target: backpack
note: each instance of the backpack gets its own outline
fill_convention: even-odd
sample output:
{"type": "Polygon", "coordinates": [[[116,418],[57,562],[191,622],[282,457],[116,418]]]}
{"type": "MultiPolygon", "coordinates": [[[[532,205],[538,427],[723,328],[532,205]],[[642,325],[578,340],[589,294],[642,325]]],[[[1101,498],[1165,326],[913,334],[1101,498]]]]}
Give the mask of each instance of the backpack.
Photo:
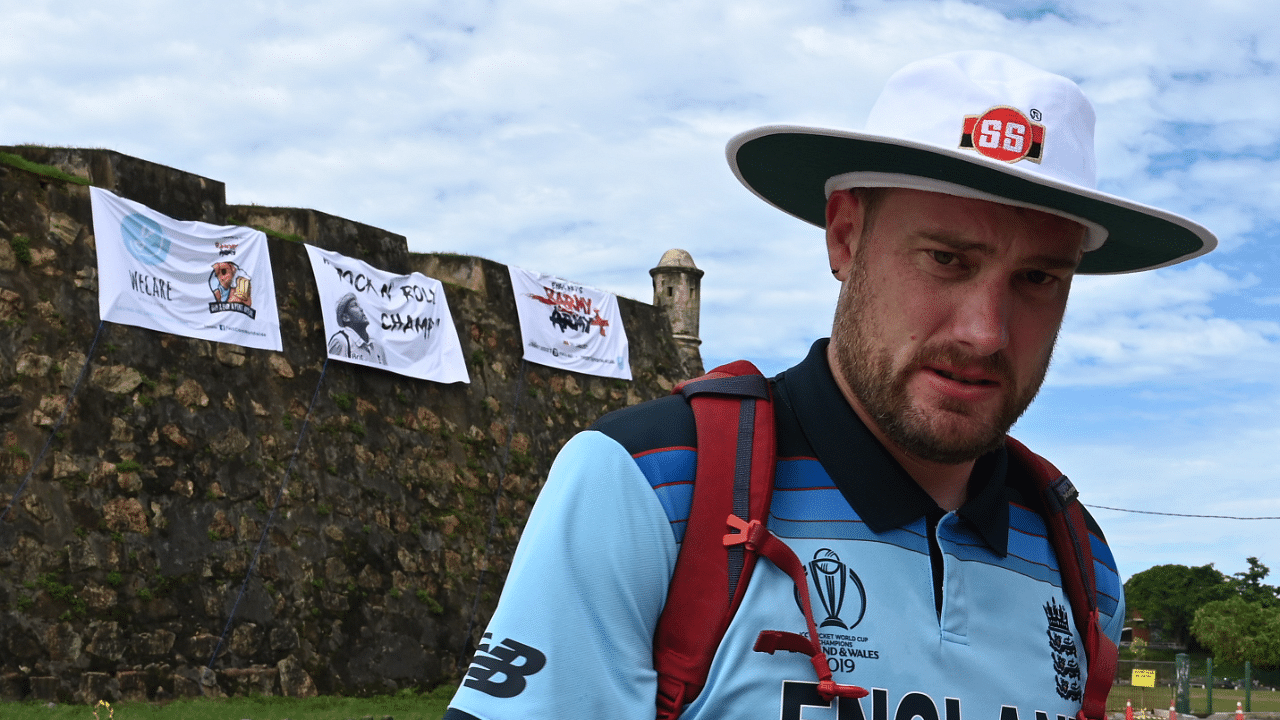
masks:
{"type": "MultiPolygon", "coordinates": [[[[744,595],[756,560],[763,555],[795,581],[809,635],[765,630],[758,637],[754,650],[771,653],[781,650],[808,654],[819,678],[818,694],[829,702],[835,697],[861,698],[868,694],[862,687],[835,684],[815,627],[803,565],[792,551],[766,528],[774,480],[776,444],[772,395],[768,381],[751,362],[740,360],[717,368],[672,390],[689,400],[695,417],[698,447],[694,491],[686,530],[654,641],[654,663],[658,673],[657,720],[675,720],[702,690],[714,655],[744,595]]],[[[1103,720],[1118,657],[1118,647],[1101,630],[1093,556],[1083,511],[1071,482],[1050,463],[1011,438],[1005,438],[1012,460],[1030,469],[1045,506],[1044,518],[1077,627],[1083,634],[1089,670],[1078,720],[1103,720]]]]}

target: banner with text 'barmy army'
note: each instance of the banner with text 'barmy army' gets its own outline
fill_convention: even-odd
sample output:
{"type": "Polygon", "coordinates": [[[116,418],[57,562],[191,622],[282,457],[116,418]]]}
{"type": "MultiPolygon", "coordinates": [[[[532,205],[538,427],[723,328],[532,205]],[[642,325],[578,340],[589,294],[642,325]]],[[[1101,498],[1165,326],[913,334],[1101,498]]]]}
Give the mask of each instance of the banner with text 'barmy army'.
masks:
{"type": "Polygon", "coordinates": [[[446,300],[442,283],[419,273],[396,275],[375,268],[362,261],[306,245],[317,285],[324,323],[329,357],[353,363],[387,370],[408,376],[442,383],[469,382],[469,377],[455,327],[446,300]]]}
{"type": "Polygon", "coordinates": [[[551,276],[510,267],[524,349],[523,358],[531,362],[592,375],[631,380],[629,346],[615,295],[551,276]]]}
{"type": "Polygon", "coordinates": [[[91,202],[98,263],[100,316],[103,320],[212,341],[277,351],[282,349],[274,282],[266,235],[251,228],[175,220],[138,203],[117,196],[101,188],[91,187],[91,202]]]}

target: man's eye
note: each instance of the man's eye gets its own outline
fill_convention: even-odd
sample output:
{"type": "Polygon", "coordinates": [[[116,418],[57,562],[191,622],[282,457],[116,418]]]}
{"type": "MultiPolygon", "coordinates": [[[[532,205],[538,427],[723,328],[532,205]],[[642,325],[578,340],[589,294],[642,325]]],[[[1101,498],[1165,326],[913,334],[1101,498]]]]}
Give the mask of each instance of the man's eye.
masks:
{"type": "Polygon", "coordinates": [[[930,252],[935,262],[942,265],[953,265],[957,260],[955,253],[938,250],[934,250],[930,252]]]}
{"type": "Polygon", "coordinates": [[[1053,281],[1054,277],[1048,273],[1038,270],[1031,270],[1026,273],[1026,277],[1028,281],[1035,285],[1044,285],[1053,281]]]}

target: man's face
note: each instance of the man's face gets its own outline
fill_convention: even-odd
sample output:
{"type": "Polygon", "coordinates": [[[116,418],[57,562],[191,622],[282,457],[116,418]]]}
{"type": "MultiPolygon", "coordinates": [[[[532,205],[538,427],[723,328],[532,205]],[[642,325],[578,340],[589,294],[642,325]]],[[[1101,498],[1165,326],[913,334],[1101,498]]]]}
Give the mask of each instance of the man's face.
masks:
{"type": "Polygon", "coordinates": [[[368,323],[367,317],[361,307],[357,304],[353,302],[347,305],[343,313],[344,324],[349,327],[364,329],[368,323]]]}
{"type": "Polygon", "coordinates": [[[235,274],[235,267],[232,263],[224,262],[220,262],[213,265],[213,270],[221,286],[229,289],[235,274]]]}
{"type": "Polygon", "coordinates": [[[828,207],[828,247],[833,267],[843,282],[832,335],[833,371],[858,413],[880,437],[914,457],[931,462],[953,464],[969,461],[999,446],[1005,433],[1031,402],[1044,379],[1084,240],[1081,225],[1047,213],[929,192],[896,189],[887,192],[865,235],[862,231],[863,204],[847,192],[836,193],[828,207]]]}

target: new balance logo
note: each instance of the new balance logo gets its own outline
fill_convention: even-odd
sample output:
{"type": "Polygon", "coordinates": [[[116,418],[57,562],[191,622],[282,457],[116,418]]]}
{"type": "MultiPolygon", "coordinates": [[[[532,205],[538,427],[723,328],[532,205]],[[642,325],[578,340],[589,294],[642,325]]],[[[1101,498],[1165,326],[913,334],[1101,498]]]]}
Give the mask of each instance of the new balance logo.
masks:
{"type": "Polygon", "coordinates": [[[495,647],[491,647],[492,633],[485,633],[463,684],[468,687],[498,698],[512,698],[522,693],[527,684],[526,678],[539,672],[546,665],[546,656],[538,650],[517,641],[507,638],[495,647]]]}

